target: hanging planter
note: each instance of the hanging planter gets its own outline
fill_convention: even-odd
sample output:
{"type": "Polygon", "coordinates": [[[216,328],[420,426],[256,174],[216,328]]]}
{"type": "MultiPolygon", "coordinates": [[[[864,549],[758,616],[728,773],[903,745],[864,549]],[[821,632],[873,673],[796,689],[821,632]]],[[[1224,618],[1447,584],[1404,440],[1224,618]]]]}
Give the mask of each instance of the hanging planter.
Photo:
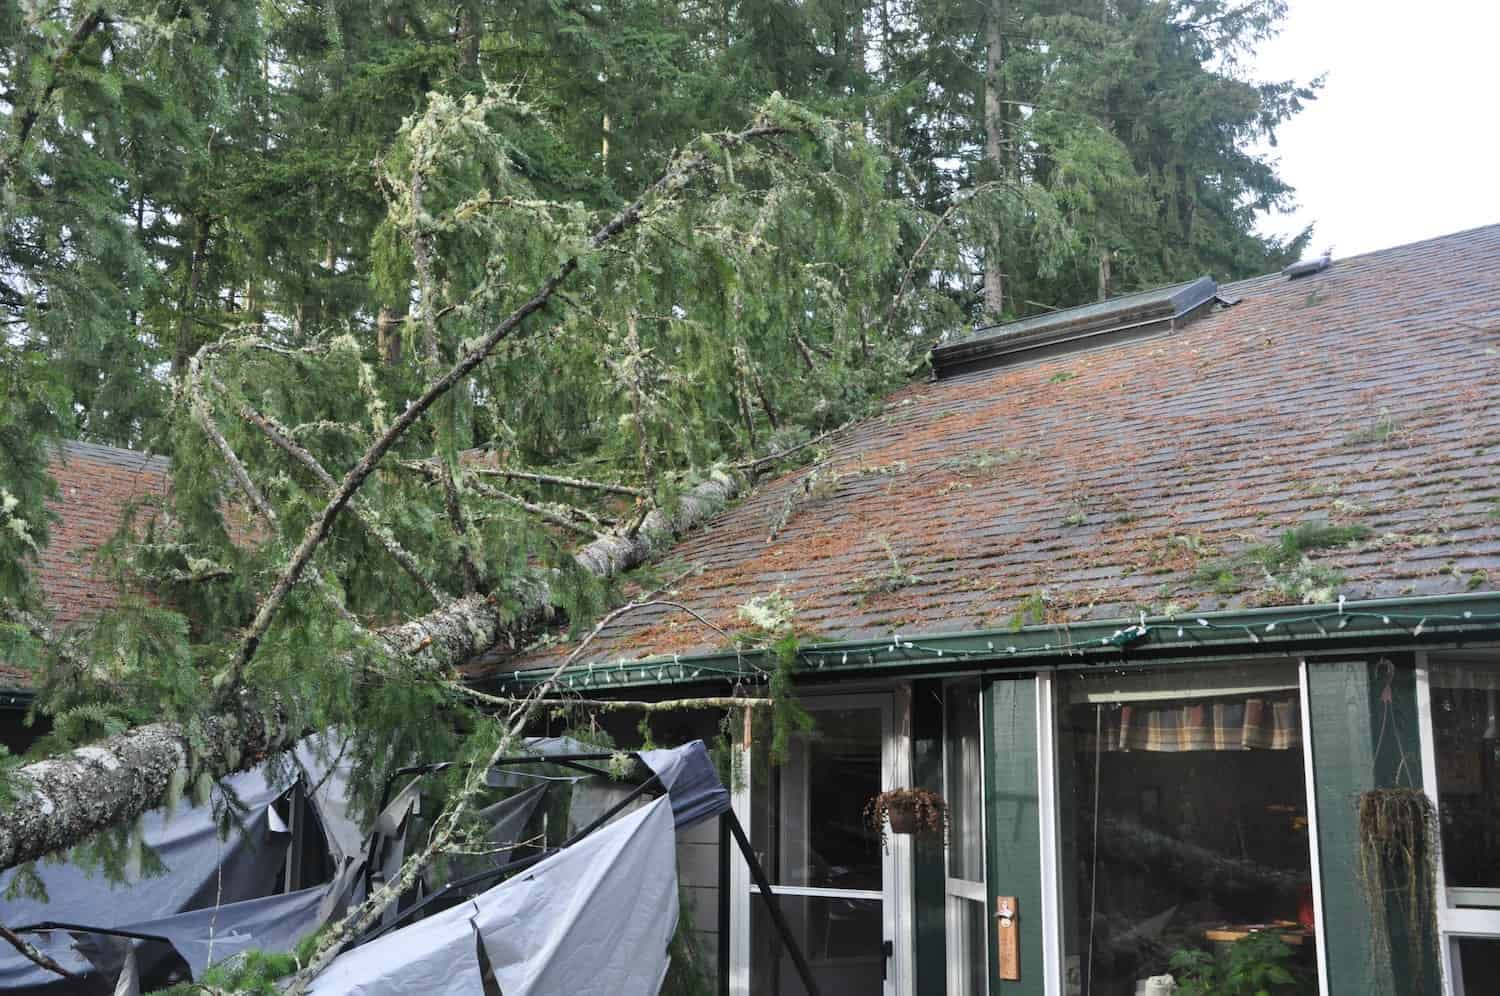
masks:
{"type": "Polygon", "coordinates": [[[1387,931],[1394,925],[1405,931],[1401,946],[1414,954],[1410,968],[1420,976],[1422,965],[1432,952],[1437,934],[1436,911],[1436,842],[1439,831],[1431,801],[1422,789],[1411,787],[1371,789],[1360,794],[1357,806],[1359,837],[1359,879],[1371,917],[1371,941],[1377,960],[1391,968],[1391,945],[1387,931]]]}
{"type": "Polygon", "coordinates": [[[1370,917],[1370,944],[1375,961],[1387,968],[1387,978],[1395,971],[1390,931],[1395,930],[1405,935],[1398,940],[1411,976],[1408,991],[1416,991],[1436,949],[1438,935],[1436,878],[1440,832],[1433,803],[1412,776],[1412,760],[1406,753],[1393,712],[1396,669],[1391,661],[1382,657],[1375,665],[1375,674],[1384,678],[1381,722],[1374,753],[1379,757],[1387,728],[1392,731],[1398,762],[1390,785],[1364,791],[1357,797],[1358,879],[1370,917]]]}
{"type": "Polygon", "coordinates": [[[926,788],[902,788],[885,791],[870,799],[865,808],[865,817],[869,826],[880,834],[883,847],[887,845],[887,832],[906,835],[944,834],[947,827],[947,808],[942,796],[926,788]]]}

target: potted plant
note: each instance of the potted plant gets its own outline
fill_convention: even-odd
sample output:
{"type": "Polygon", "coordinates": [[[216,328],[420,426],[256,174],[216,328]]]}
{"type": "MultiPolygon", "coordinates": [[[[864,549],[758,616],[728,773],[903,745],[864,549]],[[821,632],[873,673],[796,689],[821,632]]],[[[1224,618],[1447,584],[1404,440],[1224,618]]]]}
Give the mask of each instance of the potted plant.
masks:
{"type": "Polygon", "coordinates": [[[887,790],[871,798],[865,808],[865,818],[870,827],[880,833],[883,847],[887,843],[886,831],[899,834],[920,834],[945,833],[947,826],[947,808],[942,796],[931,790],[919,787],[887,790]]]}

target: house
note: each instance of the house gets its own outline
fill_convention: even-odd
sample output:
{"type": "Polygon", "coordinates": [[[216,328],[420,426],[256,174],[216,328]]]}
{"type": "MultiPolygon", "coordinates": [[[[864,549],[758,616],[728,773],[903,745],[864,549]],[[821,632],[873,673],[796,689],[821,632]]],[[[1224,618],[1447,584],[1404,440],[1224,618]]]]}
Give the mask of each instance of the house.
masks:
{"type": "MultiPolygon", "coordinates": [[[[121,593],[112,580],[99,575],[94,564],[94,552],[116,534],[128,509],[144,501],[165,496],[169,485],[169,461],[164,457],[90,443],[64,441],[48,471],[58,485],[59,495],[47,505],[55,517],[49,528],[50,541],[41,551],[33,573],[50,613],[49,625],[61,629],[92,617],[117,603],[121,593]]],[[[31,727],[22,720],[32,701],[31,678],[19,668],[0,660],[0,742],[17,755],[45,731],[45,720],[31,727]]]]}
{"type": "MultiPolygon", "coordinates": [[[[721,630],[745,627],[744,605],[784,615],[797,638],[794,685],[816,726],[792,737],[785,763],[737,786],[735,804],[822,994],[1108,996],[1161,992],[1173,960],[1280,937],[1303,993],[1434,992],[1486,992],[1500,965],[1500,225],[1221,286],[1209,278],[981,331],[933,351],[933,379],[893,393],[879,414],[839,434],[815,464],[787,472],[679,543],[670,557],[696,570],[670,596],[701,618],[664,603],[620,615],[564,670],[564,687],[588,696],[673,697],[764,690],[773,658],[727,649],[721,630]],[[862,813],[879,791],[913,785],[940,791],[947,804],[946,838],[875,834],[862,813]],[[1372,817],[1381,805],[1425,848],[1422,798],[1437,808],[1436,880],[1427,887],[1422,862],[1361,866],[1362,851],[1392,839],[1372,817]]],[[[719,954],[725,992],[798,995],[804,988],[742,860],[712,836],[700,839],[699,871],[683,868],[696,924],[719,954]]],[[[487,659],[484,683],[509,692],[536,684],[573,649],[557,645],[487,659]]],[[[741,749],[763,756],[764,738],[736,733],[741,749]]]]}

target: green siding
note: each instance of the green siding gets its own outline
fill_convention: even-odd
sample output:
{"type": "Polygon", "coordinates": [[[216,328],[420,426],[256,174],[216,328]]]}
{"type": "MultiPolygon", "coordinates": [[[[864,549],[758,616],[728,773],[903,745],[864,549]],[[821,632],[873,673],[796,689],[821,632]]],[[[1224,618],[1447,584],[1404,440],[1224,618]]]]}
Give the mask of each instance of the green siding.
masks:
{"type": "MultiPolygon", "coordinates": [[[[920,834],[913,837],[913,897],[915,917],[915,996],[946,996],[945,862],[944,843],[941,837],[920,834]]],[[[912,683],[912,785],[941,791],[943,784],[943,728],[942,681],[923,680],[912,683]]]]}
{"type": "Polygon", "coordinates": [[[1413,672],[1408,658],[1381,658],[1394,664],[1389,715],[1382,700],[1390,664],[1371,661],[1310,662],[1308,670],[1309,714],[1305,725],[1312,742],[1323,914],[1330,993],[1436,993],[1435,964],[1425,965],[1421,983],[1415,987],[1405,959],[1410,950],[1399,923],[1389,924],[1395,971],[1376,964],[1372,948],[1370,918],[1358,877],[1358,830],[1356,812],[1358,796],[1367,789],[1397,785],[1421,786],[1420,750],[1413,672]]]}
{"type": "Polygon", "coordinates": [[[998,678],[987,683],[982,697],[985,749],[988,914],[992,926],[987,930],[992,996],[1041,996],[1044,992],[1042,956],[1041,853],[1037,776],[1038,755],[1036,701],[1036,681],[1034,677],[998,678]],[[992,919],[996,895],[1017,896],[1020,918],[1021,980],[1001,983],[998,976],[997,941],[992,919]]]}

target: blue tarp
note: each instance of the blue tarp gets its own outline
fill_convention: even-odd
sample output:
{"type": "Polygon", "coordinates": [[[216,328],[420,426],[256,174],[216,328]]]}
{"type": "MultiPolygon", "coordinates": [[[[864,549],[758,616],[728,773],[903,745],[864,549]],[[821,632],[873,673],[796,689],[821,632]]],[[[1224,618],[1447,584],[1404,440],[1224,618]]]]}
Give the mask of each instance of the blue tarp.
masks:
{"type": "Polygon", "coordinates": [[[659,776],[671,799],[675,826],[680,830],[731,810],[730,794],[723,784],[703,742],[696,740],[680,747],[639,752],[640,759],[659,776]]]}

